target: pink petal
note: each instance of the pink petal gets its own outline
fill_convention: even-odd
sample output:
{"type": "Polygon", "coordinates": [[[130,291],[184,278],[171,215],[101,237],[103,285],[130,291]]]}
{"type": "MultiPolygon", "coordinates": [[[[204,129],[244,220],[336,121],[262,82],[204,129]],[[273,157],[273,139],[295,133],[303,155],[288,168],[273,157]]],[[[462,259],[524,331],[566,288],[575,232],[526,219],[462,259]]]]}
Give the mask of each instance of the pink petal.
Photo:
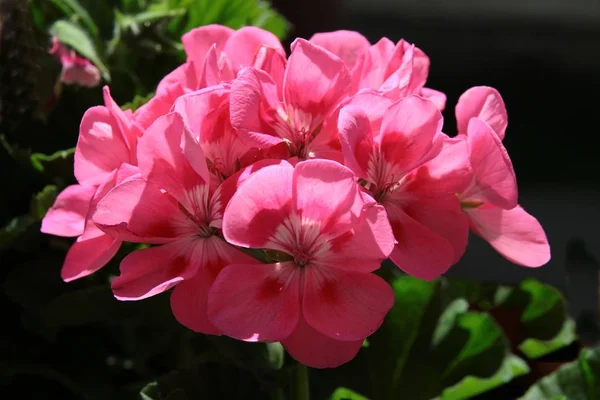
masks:
{"type": "Polygon", "coordinates": [[[187,56],[188,61],[193,61],[196,66],[202,66],[206,55],[213,44],[216,44],[216,49],[217,53],[221,53],[223,50],[227,41],[235,31],[232,29],[225,26],[213,24],[193,29],[182,36],[182,43],[187,56]]]}
{"type": "Polygon", "coordinates": [[[85,225],[85,221],[92,198],[97,189],[93,186],[81,185],[71,185],[64,189],[57,197],[53,205],[47,212],[42,221],[41,228],[41,232],[58,236],[71,237],[78,236],[83,233],[85,225]]]}
{"type": "Polygon", "coordinates": [[[210,288],[219,272],[230,263],[258,263],[255,259],[246,255],[216,236],[204,239],[196,246],[202,246],[196,253],[200,259],[197,274],[191,279],[186,280],[177,285],[171,294],[171,305],[175,318],[183,325],[194,331],[207,334],[220,334],[221,332],[209,321],[207,313],[208,296],[210,288]]]}
{"type": "Polygon", "coordinates": [[[61,277],[66,283],[90,275],[105,266],[116,254],[119,249],[122,242],[106,234],[102,234],[87,240],[81,240],[81,238],[74,243],[68,252],[63,266],[61,272],[61,277]]]}
{"type": "Polygon", "coordinates": [[[385,209],[380,205],[368,207],[364,212],[359,223],[350,230],[329,242],[330,246],[327,252],[314,260],[318,264],[337,269],[361,272],[370,272],[378,269],[383,261],[387,258],[394,248],[395,240],[385,209]]]}
{"type": "Polygon", "coordinates": [[[391,261],[403,271],[417,278],[429,281],[434,280],[449,269],[456,259],[456,251],[452,243],[442,235],[409,216],[401,208],[387,203],[386,208],[397,243],[390,256],[391,261]]]}
{"type": "Polygon", "coordinates": [[[235,72],[246,66],[251,66],[259,49],[263,46],[272,48],[285,57],[285,52],[278,38],[272,33],[257,27],[249,26],[245,26],[234,32],[227,42],[224,49],[230,60],[235,72]]]}
{"type": "Polygon", "coordinates": [[[233,264],[224,268],[218,276],[210,291],[208,305],[208,314],[211,321],[228,336],[241,340],[250,341],[278,341],[288,337],[297,324],[300,315],[299,270],[293,263],[278,263],[254,265],[233,264]]]}
{"type": "Polygon", "coordinates": [[[264,71],[272,78],[276,85],[278,90],[278,97],[282,99],[283,82],[287,61],[284,54],[283,54],[277,49],[270,47],[263,46],[258,51],[252,65],[253,67],[264,71]]]}
{"type": "Polygon", "coordinates": [[[131,161],[135,161],[135,157],[137,141],[137,135],[132,128],[132,116],[129,110],[129,114],[122,111],[120,107],[111,97],[109,87],[104,85],[103,92],[103,96],[106,108],[108,109],[118,130],[129,149],[131,157],[123,162],[131,161]]]}
{"type": "Polygon", "coordinates": [[[518,206],[510,210],[504,210],[500,208],[483,206],[479,208],[465,210],[471,219],[472,225],[476,233],[487,241],[502,255],[509,260],[517,264],[528,267],[538,267],[547,263],[551,257],[549,244],[544,231],[539,222],[522,208],[518,206]]]}
{"type": "Polygon", "coordinates": [[[326,115],[333,111],[338,104],[349,92],[351,81],[349,72],[342,60],[326,50],[303,39],[296,39],[292,45],[292,52],[289,58],[284,79],[284,101],[289,109],[299,112],[302,116],[295,116],[293,122],[298,129],[303,128],[310,130],[315,129],[326,115]],[[309,116],[310,121],[304,121],[305,115],[309,116]]]}
{"type": "Polygon", "coordinates": [[[473,173],[469,158],[469,147],[466,138],[462,135],[452,138],[444,137],[442,150],[436,157],[419,167],[406,177],[404,185],[404,190],[412,193],[418,193],[424,196],[438,195],[443,194],[449,194],[453,196],[457,193],[462,193],[471,183],[473,179],[473,173]]]}
{"type": "Polygon", "coordinates": [[[180,87],[182,91],[186,89],[194,90],[198,87],[197,78],[195,71],[193,62],[186,62],[165,76],[159,83],[156,90],[156,94],[157,96],[163,93],[168,88],[175,84],[176,84],[180,87]]]}
{"type": "Polygon", "coordinates": [[[503,140],[508,123],[506,107],[502,98],[498,91],[492,87],[482,86],[471,88],[461,95],[455,109],[459,133],[466,133],[471,118],[475,117],[479,118],[489,124],[501,140],[503,140]]]}
{"type": "Polygon", "coordinates": [[[189,221],[187,215],[165,194],[161,192],[160,188],[138,178],[126,181],[113,189],[103,198],[98,203],[92,219],[98,227],[112,236],[125,241],[148,243],[167,243],[179,237],[192,236],[198,232],[194,222],[189,221]]]}
{"type": "Polygon", "coordinates": [[[373,133],[371,129],[371,124],[367,115],[361,108],[354,106],[346,106],[340,111],[338,121],[338,127],[342,149],[344,156],[345,165],[353,171],[357,177],[364,179],[368,177],[369,162],[374,152],[373,133]]]}
{"type": "Polygon", "coordinates": [[[139,142],[138,151],[139,166],[142,176],[158,185],[172,195],[189,210],[193,211],[188,193],[195,191],[197,187],[206,185],[210,178],[201,147],[191,136],[180,115],[176,113],[171,113],[157,119],[147,130],[139,142]]]}
{"type": "Polygon", "coordinates": [[[378,329],[387,313],[394,304],[394,294],[389,284],[377,275],[369,273],[361,273],[350,271],[341,271],[309,266],[305,267],[304,274],[303,313],[307,323],[317,331],[333,339],[351,341],[364,339],[378,329]]]}
{"type": "Polygon", "coordinates": [[[395,166],[395,173],[399,176],[417,167],[432,158],[432,152],[436,142],[442,139],[441,130],[443,119],[441,114],[432,102],[414,96],[409,96],[393,104],[384,115],[381,127],[380,149],[385,160],[395,166]]]}
{"type": "Polygon", "coordinates": [[[232,84],[230,99],[230,114],[231,124],[237,131],[241,138],[251,146],[260,148],[273,146],[283,141],[274,128],[281,123],[276,113],[279,101],[277,86],[271,77],[263,71],[253,68],[247,68],[242,70],[232,84]]]}
{"type": "Polygon", "coordinates": [[[120,300],[139,300],[159,294],[171,288],[180,282],[194,276],[200,267],[202,248],[203,250],[202,239],[192,238],[187,238],[162,245],[135,251],[124,258],[120,265],[120,275],[112,280],[111,285],[115,297],[120,300]]]}
{"type": "Polygon", "coordinates": [[[499,207],[506,209],[514,208],[517,204],[518,192],[516,179],[512,164],[506,150],[498,137],[489,125],[479,118],[472,118],[469,123],[467,136],[470,148],[470,159],[476,182],[476,186],[462,195],[463,198],[474,201],[486,201],[499,207]]]}
{"type": "Polygon", "coordinates": [[[97,185],[102,184],[110,175],[116,169],[124,162],[130,162],[130,151],[109,110],[102,106],[91,107],[86,111],[81,121],[79,137],[74,156],[74,170],[75,176],[80,184],[97,185]]]}
{"type": "Polygon", "coordinates": [[[328,160],[310,160],[297,163],[294,170],[293,179],[293,209],[303,220],[318,223],[322,234],[327,234],[335,237],[345,231],[353,225],[358,222],[364,203],[361,199],[355,177],[351,170],[336,162],[328,160]]]}
{"type": "Polygon", "coordinates": [[[367,54],[366,54],[360,81],[360,88],[379,89],[385,80],[389,61],[394,53],[396,47],[393,42],[386,38],[383,38],[370,47],[367,54]]]}
{"type": "Polygon", "coordinates": [[[423,87],[420,92],[420,96],[434,103],[440,112],[441,112],[445,109],[447,97],[443,92],[439,91],[429,88],[423,87]]]}
{"type": "Polygon", "coordinates": [[[135,111],[134,118],[139,125],[145,130],[155,121],[160,117],[169,113],[177,99],[185,94],[185,90],[180,83],[172,83],[171,85],[165,86],[150,100],[135,111]]]}
{"type": "Polygon", "coordinates": [[[198,80],[198,84],[199,88],[203,88],[218,84],[222,81],[219,65],[218,56],[216,50],[216,46],[217,45],[213,44],[207,53],[203,63],[201,64],[202,68],[201,67],[200,75],[198,80]]]}
{"type": "Polygon", "coordinates": [[[314,34],[309,41],[314,44],[319,46],[329,51],[339,57],[349,69],[352,69],[360,56],[368,51],[370,44],[366,38],[358,32],[345,30],[338,30],[338,31],[319,33],[314,34]]]}
{"type": "Polygon", "coordinates": [[[350,361],[357,355],[363,344],[363,339],[352,341],[347,341],[335,340],[314,330],[301,316],[296,327],[289,337],[285,339],[281,342],[287,352],[297,361],[312,368],[332,368],[337,367],[350,361]]]}
{"type": "Polygon", "coordinates": [[[292,198],[292,185],[294,170],[288,163],[287,165],[276,165],[264,167],[250,176],[238,189],[227,206],[223,220],[223,235],[228,242],[238,246],[254,248],[264,247],[289,215],[292,198]]]}

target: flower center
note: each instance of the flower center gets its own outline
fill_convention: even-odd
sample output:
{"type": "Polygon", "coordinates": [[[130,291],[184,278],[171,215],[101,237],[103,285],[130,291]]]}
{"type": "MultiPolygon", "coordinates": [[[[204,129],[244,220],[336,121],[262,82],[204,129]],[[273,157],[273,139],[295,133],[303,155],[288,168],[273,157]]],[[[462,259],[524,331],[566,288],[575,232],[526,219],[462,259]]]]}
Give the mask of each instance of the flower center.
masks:
{"type": "Polygon", "coordinates": [[[294,249],[292,256],[293,254],[294,261],[298,266],[303,267],[307,265],[310,261],[310,256],[302,249],[294,249]]]}

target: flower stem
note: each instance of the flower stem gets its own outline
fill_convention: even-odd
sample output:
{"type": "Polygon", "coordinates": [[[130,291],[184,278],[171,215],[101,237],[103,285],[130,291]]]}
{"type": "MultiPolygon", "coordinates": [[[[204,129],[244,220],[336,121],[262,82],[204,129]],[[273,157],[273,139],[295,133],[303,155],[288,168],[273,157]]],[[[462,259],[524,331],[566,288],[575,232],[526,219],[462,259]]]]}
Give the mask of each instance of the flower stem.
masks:
{"type": "Polygon", "coordinates": [[[293,392],[292,400],[310,400],[309,388],[308,371],[308,367],[300,363],[299,362],[296,366],[294,373],[293,392]]]}

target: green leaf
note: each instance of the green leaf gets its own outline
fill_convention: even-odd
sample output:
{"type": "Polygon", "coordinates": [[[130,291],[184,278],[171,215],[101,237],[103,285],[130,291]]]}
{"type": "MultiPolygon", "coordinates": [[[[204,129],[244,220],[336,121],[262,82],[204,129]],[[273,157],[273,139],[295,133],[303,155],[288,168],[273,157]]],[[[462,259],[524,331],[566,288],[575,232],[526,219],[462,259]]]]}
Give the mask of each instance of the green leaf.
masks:
{"type": "Polygon", "coordinates": [[[441,396],[437,396],[435,400],[458,400],[467,399],[486,392],[509,382],[513,379],[528,373],[529,368],[525,361],[514,355],[510,355],[505,358],[503,363],[499,370],[492,376],[488,378],[483,378],[471,375],[466,376],[456,384],[444,390],[441,396]]]}
{"type": "Polygon", "coordinates": [[[52,0],[54,4],[62,10],[68,15],[74,14],[78,16],[94,38],[97,38],[99,32],[97,26],[85,8],[76,0],[52,0]]]}
{"type": "Polygon", "coordinates": [[[459,315],[464,313],[468,310],[469,306],[468,302],[462,298],[458,298],[451,303],[444,311],[441,315],[438,322],[436,329],[434,333],[432,342],[433,346],[437,346],[447,335],[450,331],[455,323],[456,319],[459,315]]]}
{"type": "Polygon", "coordinates": [[[157,382],[152,382],[144,386],[140,392],[140,397],[141,395],[142,400],[161,400],[160,394],[157,382]]]}
{"type": "Polygon", "coordinates": [[[562,348],[568,346],[577,340],[576,325],[573,319],[570,318],[565,320],[562,328],[556,336],[549,340],[540,340],[532,338],[528,338],[519,345],[519,350],[529,358],[532,359],[536,359],[544,356],[562,348]]]}
{"type": "Polygon", "coordinates": [[[137,110],[137,109],[145,104],[153,98],[154,94],[153,91],[145,96],[136,95],[129,103],[124,104],[121,108],[121,109],[125,110],[129,109],[133,112],[137,110]]]}
{"type": "Polygon", "coordinates": [[[580,353],[578,360],[564,365],[556,371],[540,380],[529,389],[520,400],[551,400],[565,398],[571,400],[595,400],[600,399],[600,346],[592,349],[584,348],[580,353]]]}
{"type": "Polygon", "coordinates": [[[31,163],[35,169],[41,172],[44,172],[45,168],[44,164],[70,159],[73,155],[75,151],[75,148],[69,148],[71,149],[61,150],[56,152],[50,155],[46,155],[41,153],[33,153],[30,157],[31,163]]]}
{"type": "Polygon", "coordinates": [[[330,400],[368,400],[368,398],[357,393],[350,389],[341,387],[336,389],[332,395],[331,394],[330,400]]]}
{"type": "Polygon", "coordinates": [[[84,57],[88,59],[99,68],[106,80],[110,82],[110,74],[106,66],[101,59],[92,41],[84,30],[74,23],[64,20],[58,20],[50,28],[51,33],[57,37],[63,43],[74,49],[84,57]]]}
{"type": "Polygon", "coordinates": [[[41,220],[45,215],[48,210],[52,205],[57,197],[58,191],[57,187],[53,185],[48,185],[40,192],[34,195],[31,201],[30,209],[31,211],[31,215],[38,220],[41,220]]]}

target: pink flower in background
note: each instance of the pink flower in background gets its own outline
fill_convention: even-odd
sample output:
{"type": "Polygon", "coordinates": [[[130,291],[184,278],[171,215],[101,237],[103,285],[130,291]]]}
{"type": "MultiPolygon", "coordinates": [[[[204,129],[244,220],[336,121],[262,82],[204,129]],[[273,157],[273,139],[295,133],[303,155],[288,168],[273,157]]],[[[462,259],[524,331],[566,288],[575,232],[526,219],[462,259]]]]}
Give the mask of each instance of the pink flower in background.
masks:
{"type": "Polygon", "coordinates": [[[470,89],[462,95],[456,107],[456,114],[460,136],[465,136],[469,146],[469,155],[473,173],[472,183],[459,196],[464,211],[470,219],[473,231],[487,241],[503,256],[514,263],[529,267],[540,267],[550,260],[550,250],[547,238],[543,229],[537,220],[517,204],[517,186],[515,174],[508,154],[501,141],[504,137],[507,124],[507,115],[503,100],[495,89],[487,87],[476,87],[470,89]]]}
{"type": "Polygon", "coordinates": [[[88,59],[81,57],[73,50],[62,44],[57,38],[52,38],[52,47],[49,53],[57,58],[61,62],[62,68],[60,79],[61,82],[70,85],[77,85],[91,88],[99,85],[101,78],[100,72],[96,66],[91,63],[88,59]]]}
{"type": "Polygon", "coordinates": [[[394,240],[384,209],[359,190],[353,172],[336,162],[325,160],[311,160],[298,163],[295,167],[285,163],[266,167],[250,176],[233,196],[223,218],[223,235],[228,242],[241,247],[269,250],[277,262],[270,264],[232,263],[221,271],[211,289],[208,307],[209,319],[228,336],[247,341],[279,341],[294,358],[312,367],[335,367],[352,359],[361,347],[363,339],[375,331],[393,304],[393,292],[385,281],[371,272],[377,269],[393,248],[394,240]]]}
{"type": "Polygon", "coordinates": [[[345,162],[365,183],[365,189],[386,209],[397,243],[389,258],[402,270],[421,279],[431,280],[442,274],[461,257],[466,248],[468,236],[468,222],[462,213],[455,193],[465,187],[470,179],[467,148],[464,141],[449,138],[441,132],[443,118],[433,103],[416,96],[409,96],[395,103],[380,94],[365,93],[356,95],[353,102],[340,111],[339,128],[345,162]]]}
{"type": "Polygon", "coordinates": [[[414,45],[402,40],[395,44],[387,38],[383,38],[373,45],[358,32],[343,30],[314,34],[310,41],[330,51],[342,59],[351,72],[352,78],[352,93],[367,89],[376,90],[394,100],[413,94],[419,95],[432,101],[440,111],[445,108],[446,96],[442,92],[424,87],[427,78],[429,73],[430,61],[426,54],[414,45]]]}
{"type": "Polygon", "coordinates": [[[259,148],[266,148],[284,143],[289,147],[291,155],[300,159],[321,157],[320,151],[331,139],[320,134],[326,119],[334,113],[340,103],[349,93],[351,79],[347,68],[342,60],[326,50],[303,39],[298,39],[291,45],[292,51],[287,64],[283,64],[276,53],[264,54],[275,59],[264,63],[270,67],[270,73],[253,67],[243,69],[233,83],[231,91],[231,123],[238,133],[249,145],[259,148]]]}
{"type": "Polygon", "coordinates": [[[187,93],[221,83],[233,80],[240,69],[246,66],[254,65],[256,54],[263,46],[273,50],[285,58],[285,52],[278,38],[268,31],[255,27],[250,26],[235,30],[219,25],[209,25],[196,28],[182,36],[182,41],[187,57],[187,61],[162,79],[156,90],[156,94],[150,101],[135,112],[135,118],[146,129],[154,120],[170,111],[177,98],[187,93]]]}

